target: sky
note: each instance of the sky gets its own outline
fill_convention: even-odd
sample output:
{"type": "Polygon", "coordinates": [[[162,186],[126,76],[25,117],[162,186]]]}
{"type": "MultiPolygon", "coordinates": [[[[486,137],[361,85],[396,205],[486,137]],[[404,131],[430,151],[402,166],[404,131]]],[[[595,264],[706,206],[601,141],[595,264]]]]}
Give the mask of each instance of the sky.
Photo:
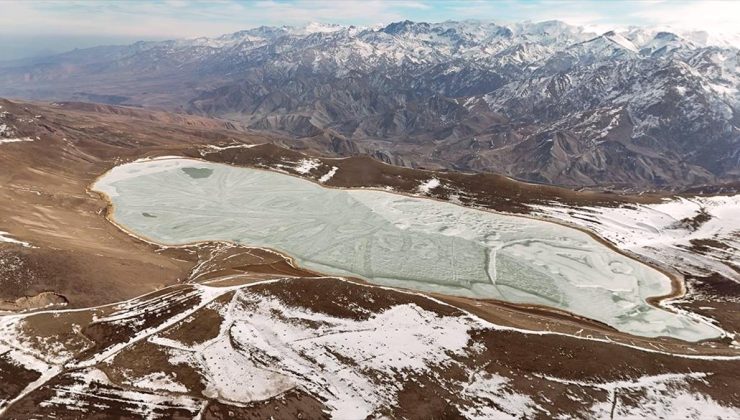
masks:
{"type": "Polygon", "coordinates": [[[489,20],[501,23],[524,21],[560,20],[599,32],[631,26],[667,26],[686,29],[702,29],[722,33],[740,33],[740,1],[641,0],[637,1],[576,0],[457,0],[231,0],[190,1],[180,0],[120,0],[116,1],[76,0],[59,1],[51,0],[0,0],[0,61],[35,56],[104,44],[124,44],[142,40],[156,40],[219,35],[263,25],[274,26],[290,25],[297,26],[312,22],[333,23],[362,26],[382,24],[405,19],[432,22],[470,19],[489,20]]]}

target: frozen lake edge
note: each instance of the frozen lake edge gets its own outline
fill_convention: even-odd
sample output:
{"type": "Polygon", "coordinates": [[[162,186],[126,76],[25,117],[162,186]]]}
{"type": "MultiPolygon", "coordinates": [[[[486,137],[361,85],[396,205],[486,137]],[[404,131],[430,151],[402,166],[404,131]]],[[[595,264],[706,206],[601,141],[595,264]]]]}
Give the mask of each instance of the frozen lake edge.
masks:
{"type": "Polygon", "coordinates": [[[164,245],[180,245],[193,242],[221,240],[276,249],[294,258],[302,266],[327,274],[362,277],[372,283],[417,290],[554,307],[603,322],[625,332],[645,336],[667,336],[692,341],[717,337],[720,331],[708,323],[648,305],[646,299],[671,293],[671,280],[664,273],[619,253],[580,230],[547,221],[468,208],[449,203],[374,190],[326,188],[308,180],[272,171],[213,163],[187,158],[169,158],[137,161],[116,167],[99,178],[92,189],[107,195],[113,206],[110,216],[116,223],[137,235],[164,245]]]}

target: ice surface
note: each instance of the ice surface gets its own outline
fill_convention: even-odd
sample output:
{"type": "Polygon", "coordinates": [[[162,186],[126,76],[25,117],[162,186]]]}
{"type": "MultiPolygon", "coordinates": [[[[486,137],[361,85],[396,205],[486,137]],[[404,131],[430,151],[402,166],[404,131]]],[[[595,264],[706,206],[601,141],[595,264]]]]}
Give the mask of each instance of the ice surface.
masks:
{"type": "Polygon", "coordinates": [[[669,336],[692,341],[719,336],[719,331],[707,323],[645,304],[646,297],[667,294],[671,289],[669,278],[660,272],[616,252],[581,231],[545,221],[474,210],[447,203],[378,191],[328,189],[314,183],[278,173],[184,159],[167,159],[134,162],[117,167],[100,179],[93,188],[109,195],[114,202],[114,219],[135,233],[160,243],[171,245],[210,240],[221,240],[276,249],[294,257],[304,267],[331,274],[360,276],[374,283],[425,291],[551,306],[604,322],[626,332],[646,336],[669,336]],[[211,175],[195,178],[191,168],[211,175]]]}

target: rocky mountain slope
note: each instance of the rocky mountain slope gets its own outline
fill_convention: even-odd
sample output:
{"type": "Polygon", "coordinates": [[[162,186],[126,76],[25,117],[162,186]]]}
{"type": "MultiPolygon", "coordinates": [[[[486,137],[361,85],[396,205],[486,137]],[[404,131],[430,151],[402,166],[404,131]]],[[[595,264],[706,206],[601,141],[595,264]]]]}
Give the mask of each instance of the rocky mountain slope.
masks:
{"type": "Polygon", "coordinates": [[[405,20],[374,29],[313,24],[302,28],[262,27],[217,37],[92,48],[45,58],[0,64],[0,95],[55,100],[69,99],[156,107],[230,119],[243,128],[274,131],[300,139],[321,139],[342,155],[363,152],[395,164],[498,172],[532,181],[573,185],[618,185],[644,187],[697,185],[736,180],[740,177],[740,103],[737,44],[711,41],[706,33],[682,33],[635,28],[598,35],[557,21],[505,25],[477,22],[416,23],[405,20]]]}

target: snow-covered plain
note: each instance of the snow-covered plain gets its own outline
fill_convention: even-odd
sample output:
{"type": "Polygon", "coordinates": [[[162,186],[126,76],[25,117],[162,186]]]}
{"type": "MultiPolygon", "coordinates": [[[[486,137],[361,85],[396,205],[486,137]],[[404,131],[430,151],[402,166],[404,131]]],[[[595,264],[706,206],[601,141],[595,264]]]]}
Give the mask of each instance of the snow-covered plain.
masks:
{"type": "Polygon", "coordinates": [[[650,258],[694,275],[703,276],[716,272],[740,283],[740,275],[736,269],[740,267],[740,195],[728,196],[698,197],[669,199],[659,204],[612,207],[567,207],[554,203],[548,206],[536,205],[532,206],[538,214],[558,219],[588,228],[619,247],[650,258]],[[693,248],[697,245],[709,244],[703,252],[698,252],[693,248]]]}
{"type": "MultiPolygon", "coordinates": [[[[52,397],[40,403],[40,407],[63,407],[67,410],[80,413],[78,418],[84,418],[93,411],[107,410],[110,403],[117,404],[123,403],[129,406],[130,412],[140,418],[149,419],[163,418],[163,416],[157,415],[156,410],[176,407],[189,412],[194,418],[201,409],[201,402],[185,395],[159,395],[146,392],[109,389],[110,381],[104,372],[95,368],[90,368],[77,371],[68,376],[75,381],[70,385],[60,385],[53,387],[54,393],[52,397]],[[95,389],[94,393],[89,391],[95,389]]],[[[159,383],[154,383],[159,391],[170,391],[167,387],[159,383]]],[[[143,388],[153,388],[151,383],[143,388]]]]}
{"type": "MultiPolygon", "coordinates": [[[[85,345],[60,351],[29,344],[25,321],[53,313],[55,318],[91,309],[56,310],[0,317],[0,353],[13,364],[42,374],[11,401],[0,400],[0,417],[10,404],[25,398],[42,386],[52,392],[38,403],[40,408],[70,410],[84,417],[107,409],[110,404],[124,404],[132,414],[146,418],[167,418],[166,409],[177,408],[197,418],[211,399],[238,406],[278,396],[286,390],[299,389],[320,400],[332,418],[363,418],[401,403],[401,383],[415,383],[421,378],[436,378],[447,389],[460,394],[454,403],[466,418],[495,419],[535,418],[549,412],[535,391],[527,392],[515,383],[517,375],[489,368],[490,348],[475,339],[487,330],[557,336],[563,333],[526,331],[490,323],[464,311],[439,311],[450,306],[432,298],[405,299],[381,309],[371,309],[377,286],[353,285],[362,290],[349,305],[330,299],[330,304],[342,309],[342,315],[333,315],[314,300],[298,306],[287,302],[282,291],[301,281],[311,282],[332,280],[327,278],[303,279],[277,278],[240,286],[218,287],[190,284],[173,287],[172,293],[136,298],[105,309],[91,318],[109,327],[148,314],[165,312],[183,298],[197,296],[190,307],[150,328],[128,322],[138,328],[115,344],[81,362],[74,355],[85,349],[85,345]],[[133,371],[116,360],[138,344],[157,347],[168,361],[144,372],[133,371]],[[180,326],[194,322],[205,328],[219,325],[217,333],[203,340],[191,342],[188,330],[177,332],[180,326]],[[206,388],[201,392],[186,387],[177,374],[192,367],[206,388]],[[220,319],[202,318],[203,310],[216,311],[220,319]],[[471,358],[485,357],[475,363],[471,358]],[[463,369],[461,374],[448,374],[463,369]]],[[[627,371],[609,380],[576,380],[537,373],[533,375],[552,384],[563,384],[581,389],[596,389],[599,393],[563,393],[566,399],[582,403],[576,418],[608,418],[617,395],[627,390],[645,393],[639,400],[619,398],[616,413],[627,418],[733,418],[737,410],[688,386],[697,381],[711,381],[716,372],[698,371],[650,375],[627,371]]],[[[683,354],[682,359],[725,360],[733,358],[683,354]]],[[[585,343],[605,340],[570,336],[585,343]]],[[[647,354],[663,353],[652,349],[640,349],[647,354]]],[[[408,297],[421,297],[416,292],[405,292],[408,297]]],[[[632,347],[611,341],[613,346],[632,347]]]]}
{"type": "MultiPolygon", "coordinates": [[[[412,304],[397,305],[363,320],[335,317],[305,309],[287,306],[278,299],[249,291],[247,287],[237,292],[230,302],[219,309],[223,319],[219,336],[202,344],[190,347],[176,341],[154,337],[149,341],[167,348],[172,365],[189,364],[204,372],[207,381],[205,395],[224,401],[246,402],[266,399],[297,387],[324,398],[333,418],[366,418],[381,407],[395,405],[398,389],[396,375],[433,374],[432,369],[450,362],[450,354],[464,355],[468,352],[469,330],[481,326],[476,318],[467,316],[442,316],[412,304]]],[[[474,417],[485,409],[477,401],[496,401],[498,409],[489,409],[501,418],[514,418],[515,413],[529,413],[534,404],[529,397],[512,392],[506,385],[508,378],[493,376],[484,372],[471,372],[468,384],[462,384],[467,394],[475,395],[464,408],[474,417]]]]}
{"type": "Polygon", "coordinates": [[[737,410],[722,405],[707,396],[685,390],[686,383],[690,381],[703,381],[707,374],[700,372],[685,374],[666,374],[642,377],[635,380],[608,382],[569,381],[551,377],[545,377],[549,380],[566,384],[578,385],[579,387],[600,389],[609,392],[608,400],[593,405],[590,410],[595,418],[627,418],[690,419],[694,418],[719,419],[732,419],[737,417],[737,410]],[[638,405],[617,404],[615,400],[617,391],[634,391],[639,390],[645,393],[644,400],[638,405]]]}
{"type": "Polygon", "coordinates": [[[507,301],[551,306],[604,322],[623,331],[643,336],[669,336],[692,341],[717,337],[721,332],[704,321],[651,306],[644,301],[649,297],[671,292],[670,279],[662,273],[614,251],[581,231],[548,222],[469,209],[451,204],[376,191],[327,189],[308,181],[272,172],[183,159],[165,159],[136,162],[116,167],[98,181],[94,188],[109,195],[114,202],[114,220],[137,234],[163,244],[176,244],[212,240],[222,240],[276,249],[294,257],[303,266],[330,274],[359,276],[378,284],[465,296],[502,299],[507,301]]]}

